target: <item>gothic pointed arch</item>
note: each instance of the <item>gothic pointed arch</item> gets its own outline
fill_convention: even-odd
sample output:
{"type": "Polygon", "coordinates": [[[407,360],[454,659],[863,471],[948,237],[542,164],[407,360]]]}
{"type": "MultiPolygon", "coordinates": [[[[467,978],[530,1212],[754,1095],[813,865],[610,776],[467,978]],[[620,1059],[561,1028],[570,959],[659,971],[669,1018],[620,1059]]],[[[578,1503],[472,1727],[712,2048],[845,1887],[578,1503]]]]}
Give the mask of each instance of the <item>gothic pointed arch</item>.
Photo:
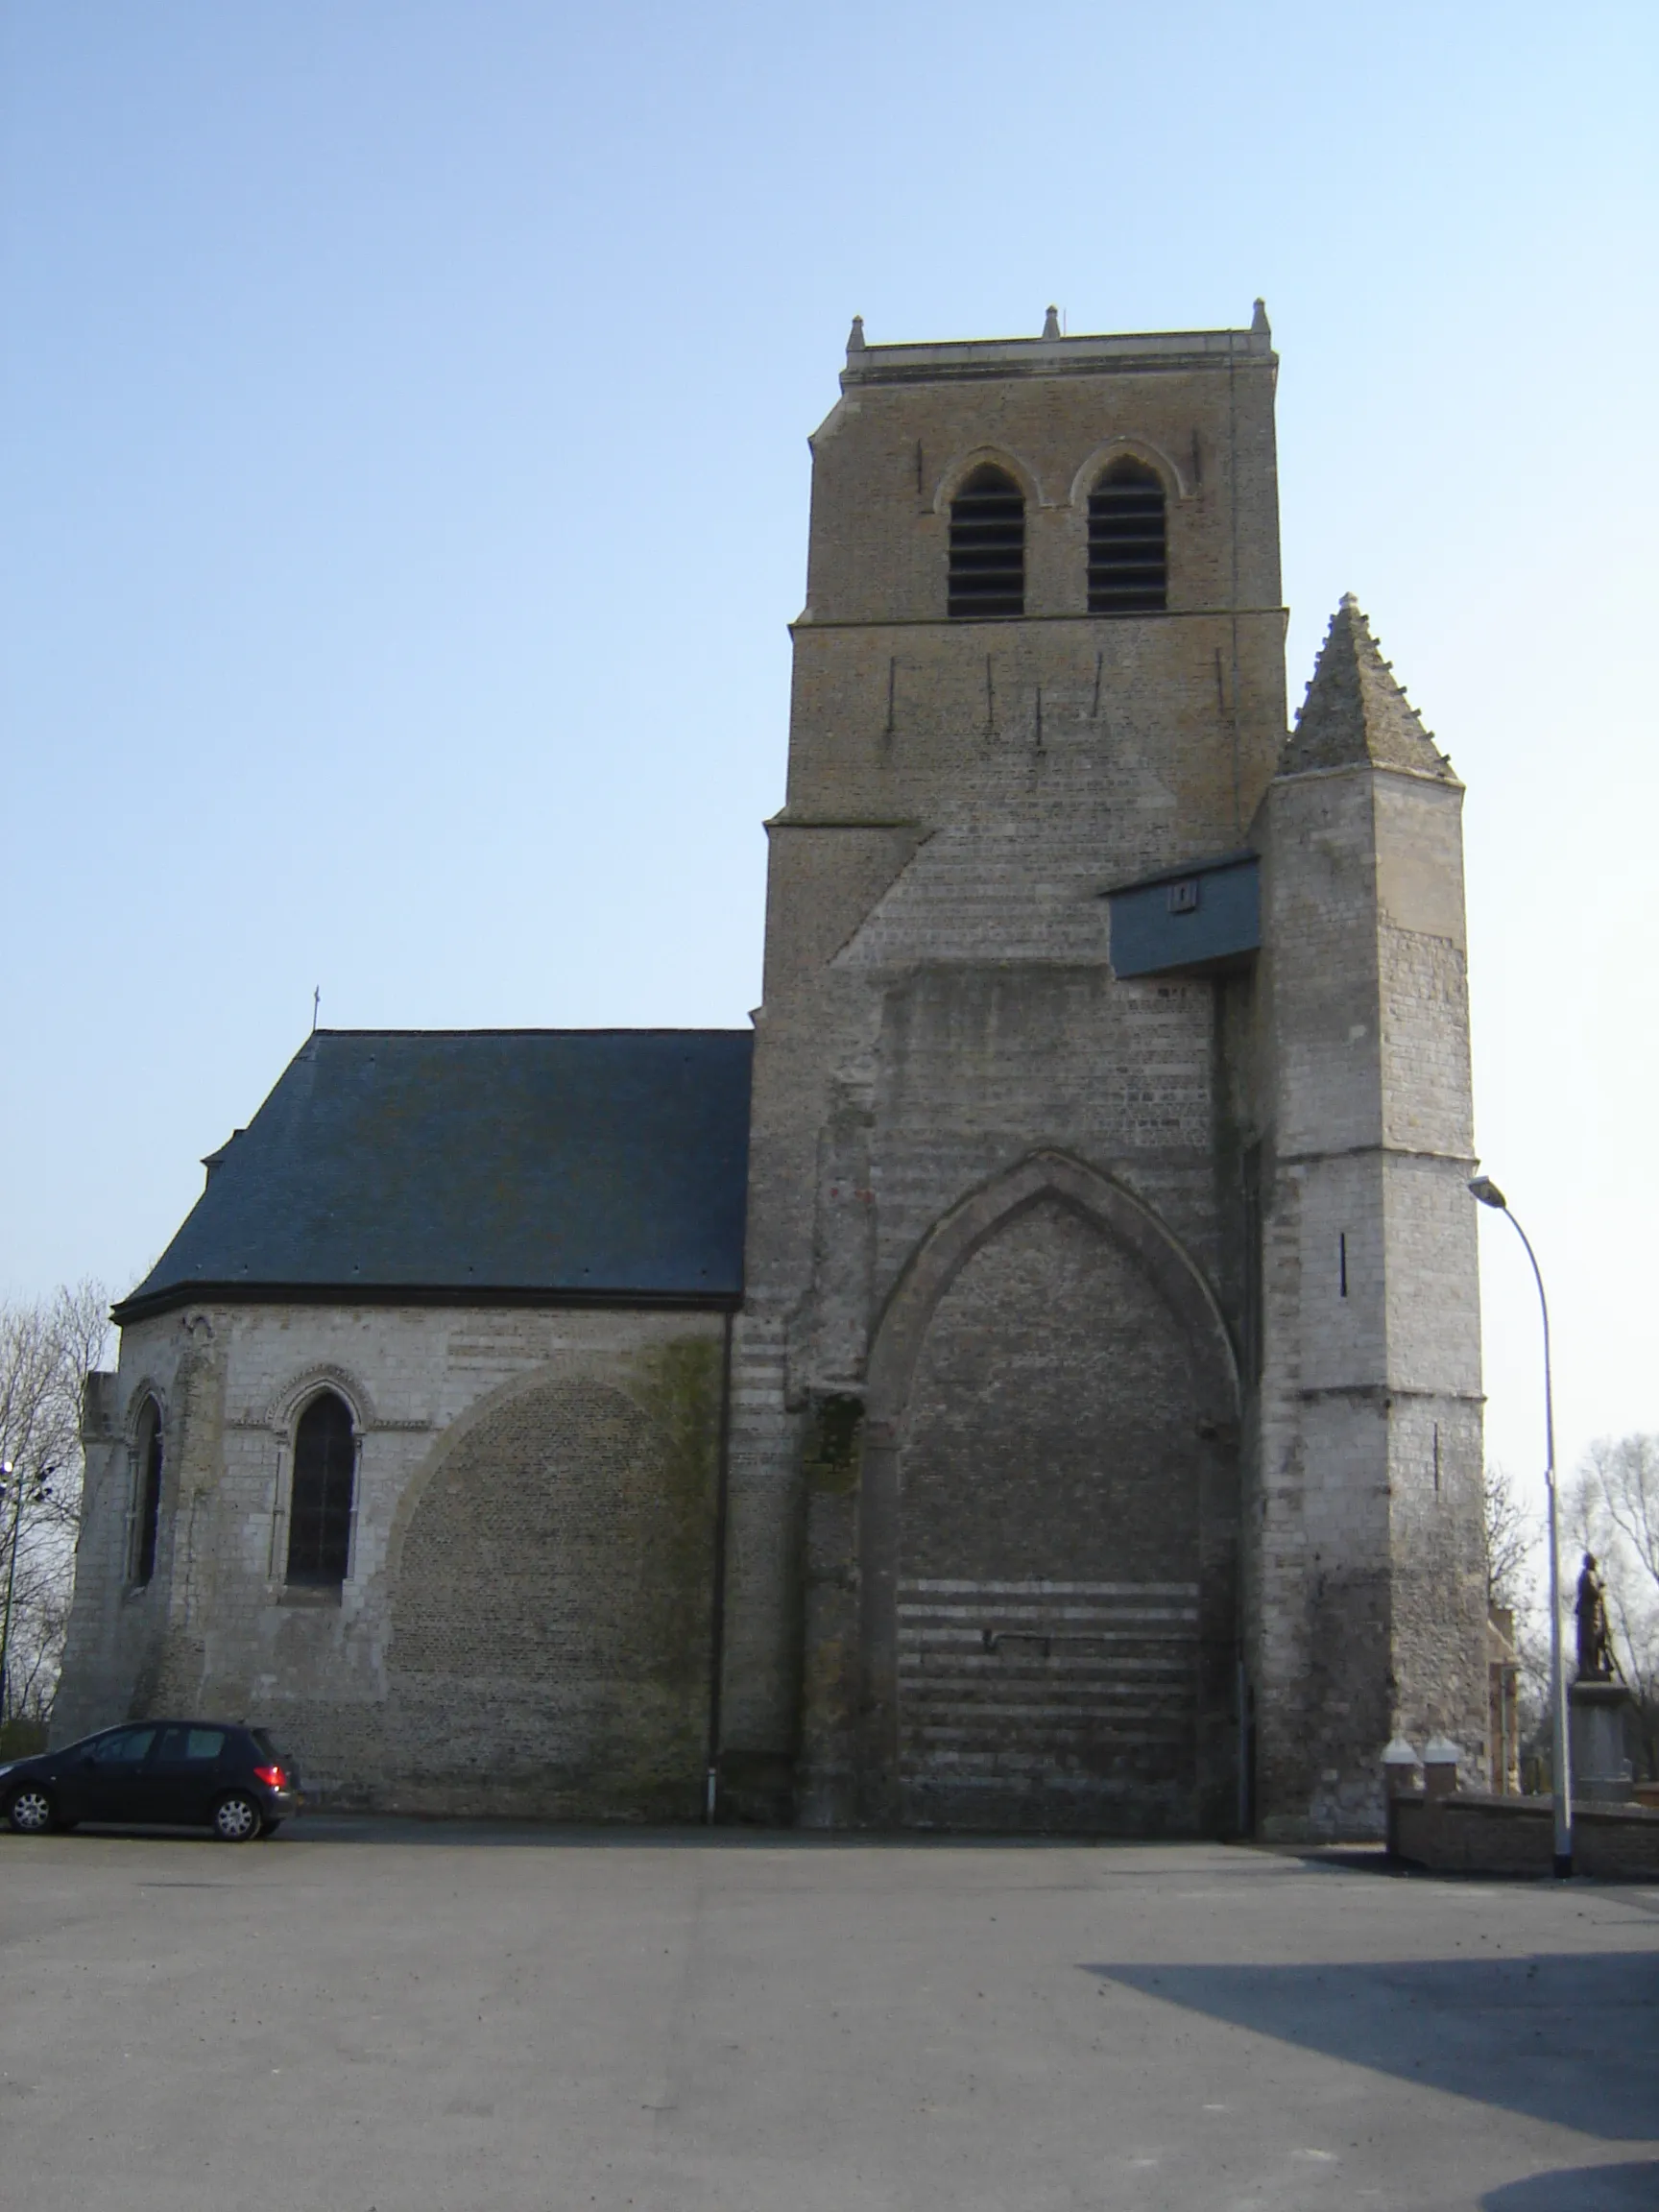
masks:
{"type": "Polygon", "coordinates": [[[962,478],[950,501],[948,538],[947,613],[952,619],[1020,616],[1025,613],[1026,576],[1027,497],[1025,488],[1004,465],[990,459],[980,462],[962,478]]]}
{"type": "Polygon", "coordinates": [[[930,1229],[902,1271],[878,1320],[867,1369],[866,1420],[873,1432],[899,1421],[922,1336],[939,1300],[973,1253],[1012,1217],[1048,1195],[1108,1228],[1135,1250],[1197,1339],[1208,1347],[1204,1418],[1231,1422],[1239,1418],[1239,1378],[1236,1353],[1216,1297],[1196,1262],[1153,1209],[1116,1180],[1065,1152],[1043,1149],[966,1196],[930,1229]]]}
{"type": "Polygon", "coordinates": [[[148,1403],[153,1402],[165,1425],[168,1415],[168,1392],[153,1373],[145,1372],[128,1395],[123,1423],[124,1432],[130,1447],[135,1442],[140,1422],[148,1403]]]}
{"type": "Polygon", "coordinates": [[[1162,613],[1168,608],[1168,492],[1158,467],[1129,451],[1106,462],[1089,491],[1087,512],[1087,605],[1091,615],[1162,613]]]}
{"type": "Polygon", "coordinates": [[[375,1407],[366,1384],[355,1371],[331,1361],[315,1363],[289,1377],[267,1404],[263,1417],[271,1428],[289,1433],[310,1401],[322,1391],[330,1389],[348,1406],[358,1432],[375,1424],[375,1407]]]}
{"type": "Polygon", "coordinates": [[[1238,1372],[1230,1334],[1204,1272],[1156,1211],[1119,1183],[1068,1154],[1035,1153],[963,1200],[926,1235],[886,1303],[869,1358],[858,1539],[864,1816],[911,1824],[1190,1834],[1221,1826],[1236,1773],[1226,1718],[1235,1664],[1238,1372]]]}
{"type": "Polygon", "coordinates": [[[1031,508],[1047,505],[1037,470],[1022,456],[1006,445],[984,444],[964,450],[954,455],[938,477],[932,504],[935,514],[948,519],[952,502],[974,474],[988,466],[1011,477],[1031,508]]]}
{"type": "Polygon", "coordinates": [[[1163,445],[1140,434],[1121,433],[1109,438],[1092,449],[1073,475],[1068,496],[1070,506],[1085,510],[1090,496],[1110,465],[1125,457],[1142,464],[1157,476],[1170,501],[1186,501],[1193,495],[1194,486],[1172,455],[1163,445]]]}
{"type": "Polygon", "coordinates": [[[353,1407],[331,1382],[317,1386],[304,1401],[294,1420],[286,1554],[285,1584],[294,1589],[340,1590],[350,1574],[356,1509],[358,1446],[362,1435],[353,1407]]]}

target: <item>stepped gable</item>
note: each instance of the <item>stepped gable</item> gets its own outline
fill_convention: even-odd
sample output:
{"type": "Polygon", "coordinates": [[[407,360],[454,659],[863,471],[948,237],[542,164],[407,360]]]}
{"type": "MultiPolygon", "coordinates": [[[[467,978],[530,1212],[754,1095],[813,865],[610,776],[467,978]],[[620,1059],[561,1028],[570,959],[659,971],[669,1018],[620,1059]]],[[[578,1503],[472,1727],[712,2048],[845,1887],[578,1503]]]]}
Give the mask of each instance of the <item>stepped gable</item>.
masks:
{"type": "Polygon", "coordinates": [[[1457,780],[1447,757],[1438,750],[1385,661],[1355,595],[1346,593],[1333,617],[1294,729],[1286,744],[1280,770],[1282,776],[1366,763],[1409,772],[1455,783],[1457,780]]]}

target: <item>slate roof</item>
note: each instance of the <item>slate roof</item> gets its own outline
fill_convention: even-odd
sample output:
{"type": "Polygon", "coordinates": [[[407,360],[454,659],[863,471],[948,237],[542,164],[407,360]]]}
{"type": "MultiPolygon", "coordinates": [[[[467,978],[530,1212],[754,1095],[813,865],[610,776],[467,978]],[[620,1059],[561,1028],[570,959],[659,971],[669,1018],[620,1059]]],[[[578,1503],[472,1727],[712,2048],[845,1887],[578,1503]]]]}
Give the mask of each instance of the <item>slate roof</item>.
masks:
{"type": "Polygon", "coordinates": [[[120,1322],[210,1294],[241,1298],[551,1295],[570,1299],[730,1303],[741,1296],[752,1044],[751,1031],[319,1031],[305,1042],[250,1124],[209,1160],[205,1190],[155,1268],[115,1312],[120,1322]]]}
{"type": "Polygon", "coordinates": [[[1458,782],[1448,758],[1441,754],[1384,660],[1354,594],[1346,594],[1334,616],[1278,772],[1284,775],[1366,763],[1406,770],[1453,783],[1458,782]]]}

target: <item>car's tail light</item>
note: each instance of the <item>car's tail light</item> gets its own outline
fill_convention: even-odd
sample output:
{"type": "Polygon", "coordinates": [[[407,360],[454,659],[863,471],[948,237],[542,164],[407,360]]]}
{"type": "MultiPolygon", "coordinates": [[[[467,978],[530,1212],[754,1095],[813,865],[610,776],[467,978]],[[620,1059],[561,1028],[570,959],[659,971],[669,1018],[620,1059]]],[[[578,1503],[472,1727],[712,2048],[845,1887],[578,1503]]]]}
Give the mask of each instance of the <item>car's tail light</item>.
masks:
{"type": "Polygon", "coordinates": [[[276,1765],[254,1767],[253,1770],[254,1778],[269,1788],[279,1790],[284,1787],[286,1778],[280,1766],[276,1765]]]}

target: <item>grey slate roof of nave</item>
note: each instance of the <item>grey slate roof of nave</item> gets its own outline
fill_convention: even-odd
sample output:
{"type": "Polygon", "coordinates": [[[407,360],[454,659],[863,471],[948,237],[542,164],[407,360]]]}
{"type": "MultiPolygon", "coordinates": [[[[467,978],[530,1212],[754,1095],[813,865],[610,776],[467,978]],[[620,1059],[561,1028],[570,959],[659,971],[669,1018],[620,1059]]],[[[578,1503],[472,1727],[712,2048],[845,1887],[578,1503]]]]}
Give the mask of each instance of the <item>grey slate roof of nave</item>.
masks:
{"type": "Polygon", "coordinates": [[[302,1046],[249,1125],[208,1160],[207,1187],[156,1266],[115,1312],[127,1321],[214,1288],[240,1296],[358,1292],[382,1299],[400,1290],[486,1294],[541,1292],[566,1297],[730,1301],[741,1295],[753,1033],[746,1031],[317,1031],[302,1046]]]}

